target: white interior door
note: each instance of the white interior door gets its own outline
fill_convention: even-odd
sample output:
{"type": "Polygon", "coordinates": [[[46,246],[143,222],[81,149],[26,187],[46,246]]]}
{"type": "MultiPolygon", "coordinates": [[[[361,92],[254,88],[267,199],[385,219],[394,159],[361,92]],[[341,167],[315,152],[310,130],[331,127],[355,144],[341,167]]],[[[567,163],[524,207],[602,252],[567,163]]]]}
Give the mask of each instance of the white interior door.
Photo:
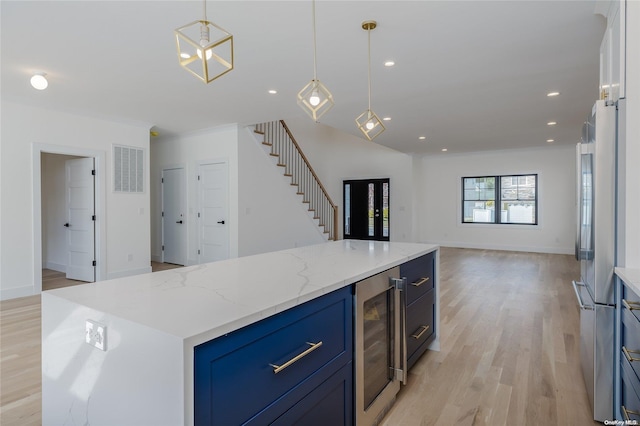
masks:
{"type": "Polygon", "coordinates": [[[186,210],[185,172],[184,168],[174,168],[162,170],[162,208],[163,228],[163,262],[181,265],[186,265],[186,244],[187,230],[185,210],[186,210]]]}
{"type": "Polygon", "coordinates": [[[83,158],[65,161],[65,196],[67,216],[67,221],[64,225],[67,229],[67,251],[68,255],[66,277],[70,279],[91,282],[95,281],[95,208],[94,195],[95,191],[94,158],[83,158]]]}
{"type": "Polygon", "coordinates": [[[200,164],[199,171],[199,222],[198,227],[200,247],[199,252],[199,262],[204,263],[227,259],[229,258],[229,234],[228,211],[228,172],[226,163],[200,164]]]}

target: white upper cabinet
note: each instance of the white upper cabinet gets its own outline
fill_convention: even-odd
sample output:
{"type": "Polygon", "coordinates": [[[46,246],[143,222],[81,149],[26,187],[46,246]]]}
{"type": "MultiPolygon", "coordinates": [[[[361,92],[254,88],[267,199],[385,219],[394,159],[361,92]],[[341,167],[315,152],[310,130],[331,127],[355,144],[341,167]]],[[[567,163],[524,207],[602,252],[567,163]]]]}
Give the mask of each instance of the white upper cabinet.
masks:
{"type": "Polygon", "coordinates": [[[615,101],[622,97],[625,97],[625,16],[626,0],[614,0],[609,3],[605,13],[607,18],[607,27],[600,48],[600,99],[606,99],[615,101]]]}

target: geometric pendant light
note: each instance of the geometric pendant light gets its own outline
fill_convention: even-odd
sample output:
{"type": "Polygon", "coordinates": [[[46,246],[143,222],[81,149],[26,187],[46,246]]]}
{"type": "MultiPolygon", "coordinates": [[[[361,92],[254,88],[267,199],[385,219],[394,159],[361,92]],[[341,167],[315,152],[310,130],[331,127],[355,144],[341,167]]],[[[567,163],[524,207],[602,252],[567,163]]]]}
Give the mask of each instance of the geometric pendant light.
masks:
{"type": "Polygon", "coordinates": [[[313,79],[305,86],[300,91],[297,96],[297,103],[314,121],[318,122],[319,118],[331,109],[334,105],[333,96],[329,91],[317,78],[316,53],[316,30],[315,7],[315,0],[312,1],[313,35],[313,45],[314,75],[313,79]]]}
{"type": "Polygon", "coordinates": [[[366,138],[371,141],[385,130],[385,128],[378,116],[371,110],[371,45],[370,34],[371,30],[375,29],[377,25],[376,21],[366,21],[362,23],[362,28],[367,31],[368,35],[368,92],[369,102],[368,109],[355,119],[357,126],[366,138]]]}
{"type": "Polygon", "coordinates": [[[204,82],[209,83],[214,80],[232,70],[234,65],[233,42],[233,36],[228,32],[216,24],[207,20],[206,13],[206,0],[203,0],[203,20],[194,21],[175,30],[178,58],[181,66],[204,82]]]}

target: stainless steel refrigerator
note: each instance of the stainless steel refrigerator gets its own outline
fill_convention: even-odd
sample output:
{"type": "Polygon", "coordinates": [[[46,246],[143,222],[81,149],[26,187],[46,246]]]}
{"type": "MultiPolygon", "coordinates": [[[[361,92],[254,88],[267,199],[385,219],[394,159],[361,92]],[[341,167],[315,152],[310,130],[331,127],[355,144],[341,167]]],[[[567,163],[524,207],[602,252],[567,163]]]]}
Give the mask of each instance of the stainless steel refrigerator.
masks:
{"type": "Polygon", "coordinates": [[[580,308],[580,352],[583,374],[595,420],[603,422],[614,418],[613,406],[614,338],[614,318],[615,308],[613,272],[615,257],[616,146],[617,104],[598,100],[583,127],[582,141],[577,146],[577,214],[576,259],[580,261],[581,271],[580,281],[574,281],[573,285],[580,308]]]}

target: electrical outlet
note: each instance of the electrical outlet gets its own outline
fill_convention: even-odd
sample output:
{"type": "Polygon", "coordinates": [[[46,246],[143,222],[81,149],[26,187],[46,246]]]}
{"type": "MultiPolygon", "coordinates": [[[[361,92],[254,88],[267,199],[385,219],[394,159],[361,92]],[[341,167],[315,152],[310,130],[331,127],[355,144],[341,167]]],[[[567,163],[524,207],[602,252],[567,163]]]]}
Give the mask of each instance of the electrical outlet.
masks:
{"type": "Polygon", "coordinates": [[[85,327],[85,339],[86,343],[99,349],[106,352],[107,344],[107,327],[103,324],[90,320],[86,320],[85,327]]]}

